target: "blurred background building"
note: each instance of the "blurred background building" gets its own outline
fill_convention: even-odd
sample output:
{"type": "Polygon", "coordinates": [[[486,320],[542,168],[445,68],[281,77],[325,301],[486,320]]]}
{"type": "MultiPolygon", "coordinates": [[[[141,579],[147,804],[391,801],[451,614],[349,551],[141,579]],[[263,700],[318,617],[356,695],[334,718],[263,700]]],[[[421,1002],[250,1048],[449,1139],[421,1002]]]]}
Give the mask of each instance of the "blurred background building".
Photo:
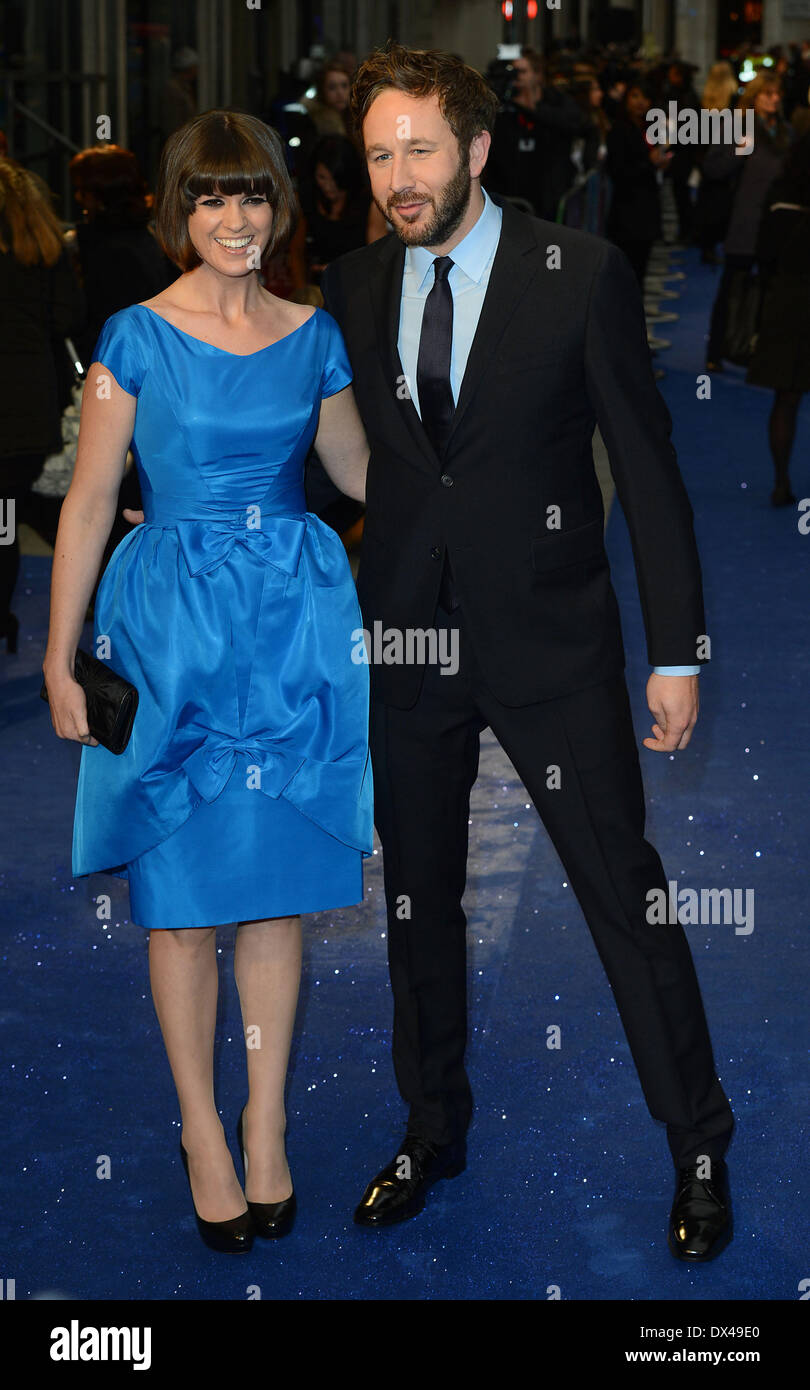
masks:
{"type": "Polygon", "coordinates": [[[309,77],[327,57],[343,54],[350,62],[391,36],[413,46],[440,47],[460,54],[484,72],[503,44],[530,44],[545,52],[564,43],[644,43],[646,51],[679,54],[705,72],[714,59],[749,45],[755,48],[804,39],[810,27],[810,0],[559,0],[4,0],[0,14],[0,128],[5,132],[9,154],[41,175],[63,200],[63,216],[70,217],[72,209],[66,155],[102,139],[133,149],[152,183],[160,149],[168,133],[196,110],[230,104],[278,121],[278,110],[304,95],[309,77]]]}

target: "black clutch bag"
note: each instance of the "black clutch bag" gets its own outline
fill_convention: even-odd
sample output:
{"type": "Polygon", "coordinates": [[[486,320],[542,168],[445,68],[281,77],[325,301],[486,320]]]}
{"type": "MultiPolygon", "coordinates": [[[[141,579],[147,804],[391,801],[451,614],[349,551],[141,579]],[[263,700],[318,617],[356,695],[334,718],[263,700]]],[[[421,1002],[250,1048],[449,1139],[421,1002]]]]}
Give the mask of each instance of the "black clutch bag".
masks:
{"type": "MultiPolygon", "coordinates": [[[[114,754],[122,754],[129,740],[139,699],[136,687],[111,669],[107,664],[79,648],[75,655],[74,678],[85,690],[89,731],[98,742],[114,754]]],[[[47,702],[49,696],[44,682],[39,695],[47,702]]]]}

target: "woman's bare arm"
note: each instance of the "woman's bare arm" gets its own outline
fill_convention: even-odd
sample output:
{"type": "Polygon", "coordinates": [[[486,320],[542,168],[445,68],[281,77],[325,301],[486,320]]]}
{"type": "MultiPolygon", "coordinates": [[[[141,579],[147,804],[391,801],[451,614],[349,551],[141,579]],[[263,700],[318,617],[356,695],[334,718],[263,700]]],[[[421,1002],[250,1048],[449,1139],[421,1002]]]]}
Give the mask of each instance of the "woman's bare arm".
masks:
{"type": "Polygon", "coordinates": [[[42,668],[48,690],[53,726],[58,736],[93,743],[88,734],[84,692],[73,678],[73,664],[89,600],[114,519],[119,490],[135,421],[136,398],[123,390],[107,368],[95,361],[88,372],[83,394],[75,471],[61,510],[53,558],[49,636],[42,668]]]}
{"type": "Polygon", "coordinates": [[[346,495],[361,502],[365,501],[366,475],[370,452],[361,418],[357,409],[351,385],[321,401],[319,425],[314,446],[326,472],[335,485],[346,495]]]}

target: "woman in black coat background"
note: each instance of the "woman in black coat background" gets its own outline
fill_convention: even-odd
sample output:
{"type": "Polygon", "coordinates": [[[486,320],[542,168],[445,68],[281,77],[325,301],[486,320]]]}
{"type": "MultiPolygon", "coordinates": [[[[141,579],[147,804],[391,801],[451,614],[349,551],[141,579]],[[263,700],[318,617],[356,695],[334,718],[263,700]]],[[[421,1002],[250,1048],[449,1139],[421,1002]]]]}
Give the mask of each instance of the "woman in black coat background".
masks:
{"type": "Polygon", "coordinates": [[[371,197],[365,165],[355,145],[344,136],[324,136],[316,143],[310,159],[310,178],[300,190],[300,199],[305,225],[305,234],[310,256],[310,282],[318,285],[321,272],[331,261],[366,244],[366,230],[371,197]]]}
{"type": "MultiPolygon", "coordinates": [[[[177,278],[180,270],[166,258],[152,231],[153,201],[134,153],[122,147],[112,144],[85,148],[71,159],[69,168],[75,197],[82,214],[75,231],[65,239],[75,255],[74,265],[86,295],[87,322],[75,342],[85,368],[90,364],[97,339],[106,320],[121,309],[153,298],[177,278]]],[[[129,465],[122,480],[116,516],[102,557],[99,580],[116,546],[133,527],[122,514],[125,508],[140,510],[142,503],[136,468],[129,465]]]]}
{"type": "Polygon", "coordinates": [[[727,173],[734,178],[734,195],[724,246],[724,266],[712,310],[706,356],[706,369],[713,372],[721,370],[727,331],[728,314],[733,283],[737,272],[750,270],[756,260],[756,243],[764,203],[769,187],[780,172],[795,131],[780,116],[781,92],[778,80],[765,73],[752,80],[744,90],[739,105],[741,112],[754,111],[753,145],[749,153],[737,156],[735,144],[713,146],[706,152],[703,163],[704,176],[723,178],[727,173]]]}
{"type": "Polygon", "coordinates": [[[640,80],[633,78],[629,82],[621,98],[614,122],[607,135],[607,154],[606,169],[612,184],[611,201],[606,230],[607,238],[622,249],[628,257],[642,287],[653,242],[661,237],[661,217],[657,168],[666,166],[671,156],[662,146],[651,145],[646,138],[646,116],[650,103],[645,89],[640,80]]]}
{"type": "Polygon", "coordinates": [[[10,522],[10,502],[14,508],[13,542],[0,545],[0,639],[5,638],[7,652],[17,650],[18,619],[10,610],[19,570],[19,525],[31,517],[32,488],[48,455],[62,450],[61,407],[58,366],[54,353],[63,338],[80,332],[85,316],[84,298],[63,243],[62,227],[52,209],[48,189],[38,178],[9,159],[0,159],[0,318],[3,328],[0,338],[0,496],[5,502],[3,520],[10,522]]]}
{"type": "Polygon", "coordinates": [[[772,503],[778,506],[796,503],[789,482],[789,464],[795,436],[798,410],[802,395],[810,389],[810,132],[797,141],[788,154],[782,174],[771,184],[762,218],[757,245],[757,257],[764,280],[764,293],[756,345],[746,378],[749,383],[774,389],[775,395],[769,422],[769,439],[775,475],[772,503]]]}
{"type": "Polygon", "coordinates": [[[82,214],[74,232],[64,239],[75,255],[77,270],[84,289],[87,307],[87,324],[75,340],[80,359],[88,366],[98,337],[107,318],[121,309],[154,297],[176,279],[180,271],[166,258],[151,230],[152,200],[133,152],[112,144],[85,148],[71,159],[69,168],[75,197],[82,214]]]}

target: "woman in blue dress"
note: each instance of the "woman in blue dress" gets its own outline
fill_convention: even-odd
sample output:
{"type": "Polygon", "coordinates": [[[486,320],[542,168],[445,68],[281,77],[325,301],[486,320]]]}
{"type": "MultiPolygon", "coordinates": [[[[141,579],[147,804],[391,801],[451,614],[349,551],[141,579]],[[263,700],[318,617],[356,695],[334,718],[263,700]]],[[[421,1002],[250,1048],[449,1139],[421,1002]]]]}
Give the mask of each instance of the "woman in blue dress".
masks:
{"type": "Polygon", "coordinates": [[[210,110],[172,134],[163,152],[156,199],[156,231],[164,249],[184,273],[166,291],[110,316],[100,334],[85,384],[75,475],[61,512],[53,566],[50,633],[43,667],[56,734],[82,743],[73,838],[73,875],[107,871],[128,878],[132,921],[149,930],[149,979],[183,1118],[181,1148],[201,1236],[215,1249],[248,1250],[254,1235],[279,1236],[291,1228],[296,1198],[285,1154],[284,1088],[302,964],[300,915],[362,900],[362,859],[372,851],[372,785],[367,743],[368,670],[356,657],[360,613],[348,560],[337,534],[305,509],[304,462],[313,443],[331,479],[349,496],[363,501],[369,449],[350,386],[352,375],[339,327],[325,311],[276,299],[259,285],[259,265],[283,246],[293,228],[295,199],[276,134],[255,117],[210,110]],[[115,756],[89,736],[85,694],[71,674],[87,605],[112,521],[130,442],[144,500],[144,520],[119,543],[101,580],[95,606],[95,654],[138,688],[139,704],[127,748],[115,756]],[[247,1043],[248,1100],[238,1126],[246,1189],[239,1184],[213,1097],[213,1051],[217,998],[216,926],[238,921],[234,967],[247,1043]]]}

